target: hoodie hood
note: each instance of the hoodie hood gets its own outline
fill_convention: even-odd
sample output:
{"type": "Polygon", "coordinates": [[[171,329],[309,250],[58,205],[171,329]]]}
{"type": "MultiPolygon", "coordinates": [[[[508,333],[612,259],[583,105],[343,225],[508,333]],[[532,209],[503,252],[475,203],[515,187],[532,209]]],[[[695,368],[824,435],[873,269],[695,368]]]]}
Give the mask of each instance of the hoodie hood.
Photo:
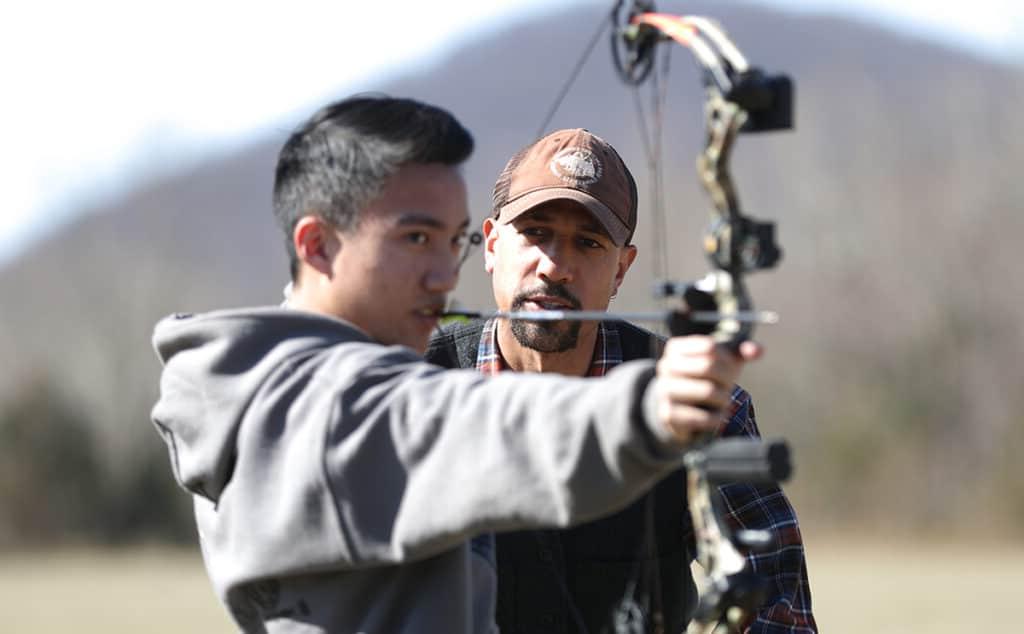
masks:
{"type": "Polygon", "coordinates": [[[160,383],[160,397],[152,411],[152,420],[167,444],[175,477],[184,488],[216,503],[231,477],[235,461],[237,437],[241,421],[260,390],[287,389],[288,379],[296,365],[327,347],[342,342],[370,342],[369,337],[347,322],[317,314],[282,308],[261,308],[217,311],[198,315],[176,314],[163,319],[154,327],[153,346],[164,367],[160,383]]]}

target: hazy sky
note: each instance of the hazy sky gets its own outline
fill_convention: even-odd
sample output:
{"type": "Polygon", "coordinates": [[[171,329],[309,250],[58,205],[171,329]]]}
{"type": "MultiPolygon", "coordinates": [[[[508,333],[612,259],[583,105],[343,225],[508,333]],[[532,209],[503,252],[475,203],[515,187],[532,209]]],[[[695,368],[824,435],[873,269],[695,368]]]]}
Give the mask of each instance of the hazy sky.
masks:
{"type": "MultiPolygon", "coordinates": [[[[4,96],[0,106],[0,171],[3,175],[4,203],[0,216],[0,265],[32,239],[58,224],[81,201],[97,200],[144,174],[174,168],[168,161],[187,162],[202,154],[227,147],[268,126],[299,118],[324,100],[392,68],[409,65],[441,53],[464,36],[491,29],[517,14],[542,11],[554,4],[549,0],[397,0],[375,3],[346,0],[288,2],[91,0],[87,2],[37,0],[0,8],[0,78],[4,96]],[[337,60],[330,73],[324,73],[324,60],[337,60]]],[[[1024,60],[1024,0],[975,0],[966,3],[941,0],[759,0],[760,4],[855,15],[956,42],[996,57],[1024,60]]],[[[658,10],[685,14],[687,2],[661,2],[658,10]]],[[[611,4],[610,0],[591,0],[588,13],[604,12],[611,4]]]]}

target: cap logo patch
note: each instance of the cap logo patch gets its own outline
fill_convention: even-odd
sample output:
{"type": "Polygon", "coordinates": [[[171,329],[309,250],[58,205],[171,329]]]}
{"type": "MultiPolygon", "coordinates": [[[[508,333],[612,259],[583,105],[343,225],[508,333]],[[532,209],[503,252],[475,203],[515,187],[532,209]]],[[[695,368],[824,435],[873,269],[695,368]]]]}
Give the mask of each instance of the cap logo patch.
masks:
{"type": "Polygon", "coordinates": [[[588,185],[600,180],[603,171],[603,167],[599,159],[589,150],[579,147],[571,147],[558,152],[550,163],[550,170],[555,176],[572,185],[588,185]]]}

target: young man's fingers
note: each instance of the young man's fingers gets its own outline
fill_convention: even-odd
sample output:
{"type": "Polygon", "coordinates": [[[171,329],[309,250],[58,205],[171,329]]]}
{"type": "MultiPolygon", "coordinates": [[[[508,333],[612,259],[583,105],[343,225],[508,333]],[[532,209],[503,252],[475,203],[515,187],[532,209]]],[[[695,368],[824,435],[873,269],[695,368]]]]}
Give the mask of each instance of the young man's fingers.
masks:
{"type": "Polygon", "coordinates": [[[671,377],[659,377],[659,387],[664,398],[671,403],[695,406],[708,410],[721,410],[728,406],[731,400],[732,387],[721,385],[709,380],[671,377]]]}
{"type": "Polygon", "coordinates": [[[764,353],[763,345],[751,340],[746,341],[741,342],[739,349],[740,355],[745,362],[754,361],[760,359],[764,353]]]}
{"type": "Polygon", "coordinates": [[[743,366],[743,361],[727,350],[715,349],[705,354],[680,354],[668,351],[658,362],[658,372],[660,376],[682,378],[687,377],[696,379],[709,380],[724,386],[730,386],[735,383],[743,366]]]}
{"type": "Polygon", "coordinates": [[[718,409],[711,411],[689,405],[679,403],[675,404],[664,403],[661,412],[661,421],[664,426],[680,444],[687,444],[694,441],[701,435],[716,432],[721,422],[721,413],[718,409]]]}
{"type": "MultiPolygon", "coordinates": [[[[710,336],[702,335],[689,335],[691,336],[673,337],[666,342],[664,350],[666,354],[686,354],[693,355],[708,354],[720,346],[710,336]]],[[[756,341],[748,340],[741,342],[738,351],[738,356],[744,361],[751,361],[759,359],[764,354],[763,346],[756,341]]]]}

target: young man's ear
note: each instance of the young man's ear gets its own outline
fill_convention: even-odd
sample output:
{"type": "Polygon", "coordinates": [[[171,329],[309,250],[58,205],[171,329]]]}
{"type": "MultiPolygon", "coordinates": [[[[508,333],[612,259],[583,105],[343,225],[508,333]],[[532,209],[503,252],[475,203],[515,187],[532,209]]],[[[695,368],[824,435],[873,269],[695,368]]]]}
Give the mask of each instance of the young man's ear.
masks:
{"type": "Polygon", "coordinates": [[[297,258],[300,263],[300,268],[304,266],[312,269],[318,273],[329,277],[333,276],[333,262],[336,255],[342,246],[339,234],[328,224],[315,216],[309,215],[303,217],[296,223],[292,238],[297,258]]]}
{"type": "Polygon", "coordinates": [[[498,238],[497,222],[494,218],[488,217],[483,222],[482,229],[484,237],[484,268],[487,273],[493,273],[495,258],[494,252],[495,244],[498,238]]]}

